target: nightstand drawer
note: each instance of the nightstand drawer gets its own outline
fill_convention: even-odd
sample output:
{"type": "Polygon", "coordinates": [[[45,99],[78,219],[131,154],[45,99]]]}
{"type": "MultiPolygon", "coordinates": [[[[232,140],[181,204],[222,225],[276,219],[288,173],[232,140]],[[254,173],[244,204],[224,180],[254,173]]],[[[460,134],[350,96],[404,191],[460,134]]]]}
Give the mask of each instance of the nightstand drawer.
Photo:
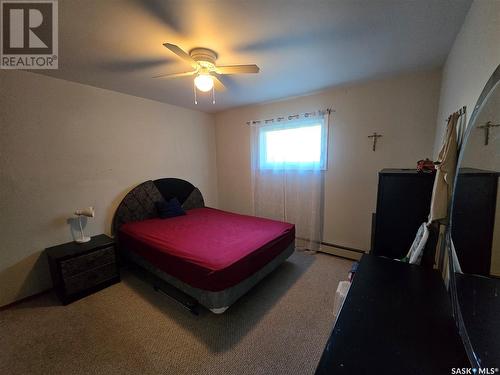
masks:
{"type": "Polygon", "coordinates": [[[113,246],[101,249],[100,249],[87,254],[76,257],[63,261],[61,261],[60,265],[62,274],[64,278],[70,277],[75,275],[95,268],[101,265],[112,263],[115,263],[115,250],[113,246]]]}
{"type": "Polygon", "coordinates": [[[111,263],[106,265],[98,267],[89,271],[83,272],[74,276],[64,279],[65,289],[67,294],[71,294],[79,292],[90,288],[110,279],[114,278],[118,276],[117,267],[116,263],[111,263]]]}
{"type": "Polygon", "coordinates": [[[92,237],[90,241],[82,243],[71,242],[51,247],[46,249],[47,256],[54,288],[61,302],[65,305],[107,287],[120,281],[120,277],[116,254],[115,241],[110,237],[104,234],[100,234],[92,237]]]}

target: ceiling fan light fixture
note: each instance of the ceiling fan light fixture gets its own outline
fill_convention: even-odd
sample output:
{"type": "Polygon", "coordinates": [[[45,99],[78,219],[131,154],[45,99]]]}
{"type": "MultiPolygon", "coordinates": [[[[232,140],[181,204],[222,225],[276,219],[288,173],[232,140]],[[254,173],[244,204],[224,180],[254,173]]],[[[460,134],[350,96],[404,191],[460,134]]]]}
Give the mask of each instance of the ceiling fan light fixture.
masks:
{"type": "Polygon", "coordinates": [[[217,90],[225,90],[224,84],[218,79],[222,75],[228,74],[259,73],[260,69],[256,64],[238,65],[230,65],[218,66],[216,62],[218,57],[217,53],[210,49],[198,47],[193,49],[187,53],[178,46],[171,43],[162,44],[173,53],[190,65],[193,70],[186,72],[166,74],[159,75],[153,78],[174,78],[190,76],[194,76],[193,85],[194,99],[194,103],[197,104],[197,90],[204,92],[212,91],[212,103],[215,104],[215,84],[217,84],[217,90]]]}
{"type": "Polygon", "coordinates": [[[212,76],[208,74],[200,74],[194,78],[194,83],[197,89],[203,92],[207,92],[213,89],[214,83],[212,76]]]}

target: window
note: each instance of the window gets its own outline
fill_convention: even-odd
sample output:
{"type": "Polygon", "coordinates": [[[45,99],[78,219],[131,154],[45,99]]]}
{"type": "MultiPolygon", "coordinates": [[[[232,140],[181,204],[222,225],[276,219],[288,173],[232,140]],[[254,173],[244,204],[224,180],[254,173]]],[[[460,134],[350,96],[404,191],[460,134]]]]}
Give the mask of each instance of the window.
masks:
{"type": "Polygon", "coordinates": [[[323,119],[305,119],[286,123],[260,127],[259,133],[259,165],[260,169],[326,169],[326,154],[327,141],[326,130],[323,119]]]}

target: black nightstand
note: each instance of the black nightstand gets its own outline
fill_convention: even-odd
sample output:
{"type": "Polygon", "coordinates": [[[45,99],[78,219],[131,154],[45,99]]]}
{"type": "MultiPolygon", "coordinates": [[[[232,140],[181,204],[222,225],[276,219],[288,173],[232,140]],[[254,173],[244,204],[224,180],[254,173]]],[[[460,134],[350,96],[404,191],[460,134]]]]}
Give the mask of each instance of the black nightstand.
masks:
{"type": "Polygon", "coordinates": [[[93,236],[89,242],[80,244],[75,242],[68,243],[48,248],[46,250],[55,291],[64,305],[86,296],[120,281],[118,262],[118,258],[114,240],[107,235],[101,234],[102,235],[93,236]]]}

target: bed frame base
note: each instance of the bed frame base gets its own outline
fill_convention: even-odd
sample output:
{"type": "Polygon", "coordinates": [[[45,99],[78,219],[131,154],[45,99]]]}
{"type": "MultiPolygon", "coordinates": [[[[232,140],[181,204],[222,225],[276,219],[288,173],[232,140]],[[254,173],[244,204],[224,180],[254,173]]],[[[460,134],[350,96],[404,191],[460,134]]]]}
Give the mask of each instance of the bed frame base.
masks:
{"type": "Polygon", "coordinates": [[[124,247],[120,248],[121,254],[131,269],[137,270],[142,275],[153,285],[155,290],[161,292],[180,304],[189,311],[196,315],[198,311],[198,306],[203,306],[215,314],[222,314],[237,300],[251,289],[286,260],[295,250],[293,241],[285,250],[266,265],[248,278],[237,284],[225,290],[217,292],[211,292],[195,288],[160,270],[140,256],[130,251],[124,247]]]}
{"type": "Polygon", "coordinates": [[[225,306],[227,307],[215,308],[211,308],[209,309],[212,313],[217,314],[221,314],[225,312],[229,307],[230,306],[225,306]]]}
{"type": "MultiPolygon", "coordinates": [[[[199,308],[200,304],[196,300],[190,301],[184,301],[178,298],[167,291],[163,289],[159,286],[155,284],[153,287],[155,291],[161,293],[177,303],[190,312],[194,315],[199,316],[199,308]]],[[[224,306],[226,307],[214,308],[209,308],[210,311],[215,314],[223,314],[230,306],[224,306]]]]}
{"type": "MultiPolygon", "coordinates": [[[[200,315],[199,314],[199,303],[195,301],[191,302],[187,301],[184,301],[172,295],[167,291],[163,289],[157,285],[153,285],[154,290],[168,297],[172,300],[176,302],[181,306],[186,309],[192,314],[196,316],[200,315]]],[[[220,313],[224,312],[227,307],[220,312],[215,312],[220,314],[220,313]]],[[[221,310],[219,309],[214,309],[217,310],[221,310]]]]}

